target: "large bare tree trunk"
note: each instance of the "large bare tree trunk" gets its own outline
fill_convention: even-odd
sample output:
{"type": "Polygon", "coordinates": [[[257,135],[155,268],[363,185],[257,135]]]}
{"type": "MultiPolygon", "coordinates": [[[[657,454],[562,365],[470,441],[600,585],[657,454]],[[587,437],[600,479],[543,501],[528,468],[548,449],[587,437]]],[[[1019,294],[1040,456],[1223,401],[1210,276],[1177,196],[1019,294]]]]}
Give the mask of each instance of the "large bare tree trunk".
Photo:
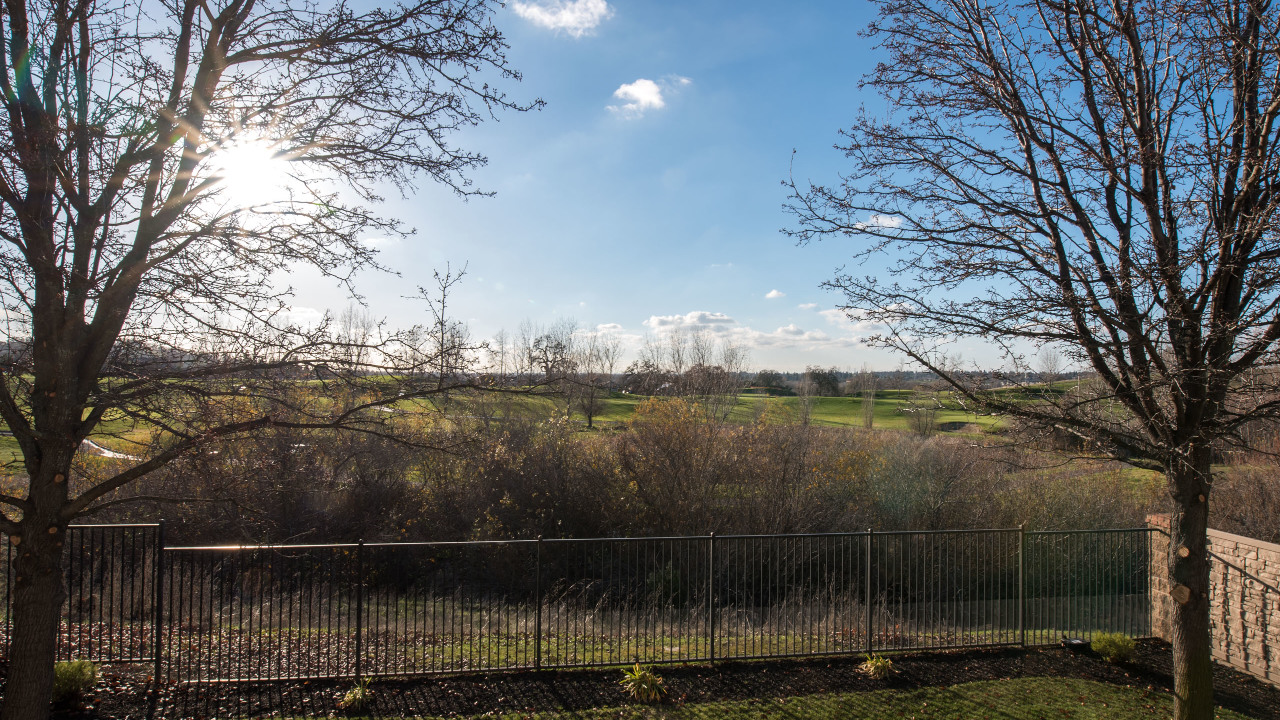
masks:
{"type": "Polygon", "coordinates": [[[1194,451],[1191,464],[1169,470],[1175,508],[1171,518],[1168,563],[1171,594],[1173,598],[1172,642],[1176,720],[1212,720],[1214,713],[1209,618],[1209,569],[1207,551],[1208,505],[1208,486],[1210,451],[1206,448],[1194,451]]]}
{"type": "Polygon", "coordinates": [[[56,373],[59,383],[54,390],[45,390],[38,395],[38,403],[54,417],[53,430],[46,433],[54,438],[41,444],[42,462],[27,465],[31,478],[26,506],[16,534],[8,540],[14,544],[12,559],[12,634],[9,650],[9,671],[0,716],[0,720],[45,720],[49,714],[59,626],[65,595],[63,579],[63,550],[67,529],[63,511],[67,499],[71,460],[77,447],[69,420],[79,412],[76,406],[55,407],[54,403],[65,401],[70,391],[65,382],[66,373],[56,373]]]}
{"type": "Polygon", "coordinates": [[[25,519],[19,543],[14,549],[12,603],[12,635],[9,650],[9,673],[6,683],[0,720],[44,720],[49,712],[58,629],[65,592],[62,568],[62,548],[66,525],[38,516],[25,519]]]}

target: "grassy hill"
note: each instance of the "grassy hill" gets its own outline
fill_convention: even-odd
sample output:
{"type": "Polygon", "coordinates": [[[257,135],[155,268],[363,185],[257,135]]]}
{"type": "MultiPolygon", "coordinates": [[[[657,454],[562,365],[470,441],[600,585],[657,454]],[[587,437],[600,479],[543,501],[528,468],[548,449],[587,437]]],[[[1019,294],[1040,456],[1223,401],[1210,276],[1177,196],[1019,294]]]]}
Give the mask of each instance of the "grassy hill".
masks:
{"type": "MultiPolygon", "coordinates": [[[[801,422],[807,409],[809,423],[818,426],[859,428],[863,426],[862,398],[852,397],[772,397],[744,394],[738,396],[729,414],[729,422],[752,423],[762,416],[801,422]]],[[[1000,418],[965,412],[944,392],[925,396],[906,390],[881,390],[874,400],[874,428],[910,431],[913,403],[919,403],[933,410],[935,424],[943,431],[971,431],[975,427],[988,429],[999,425],[1000,418]]],[[[459,418],[492,417],[548,418],[563,415],[566,406],[562,399],[548,396],[495,396],[459,393],[444,399],[421,399],[401,402],[398,406],[405,411],[440,410],[449,416],[459,418]]],[[[602,400],[601,410],[593,419],[599,428],[615,428],[632,418],[637,407],[647,400],[648,396],[615,392],[602,400]]],[[[147,431],[130,426],[125,419],[105,421],[91,440],[102,446],[121,453],[138,452],[129,440],[145,441],[147,431]]],[[[0,462],[17,461],[21,454],[16,440],[0,425],[0,462]]],[[[582,414],[574,412],[571,416],[577,422],[583,422],[582,414]]]]}

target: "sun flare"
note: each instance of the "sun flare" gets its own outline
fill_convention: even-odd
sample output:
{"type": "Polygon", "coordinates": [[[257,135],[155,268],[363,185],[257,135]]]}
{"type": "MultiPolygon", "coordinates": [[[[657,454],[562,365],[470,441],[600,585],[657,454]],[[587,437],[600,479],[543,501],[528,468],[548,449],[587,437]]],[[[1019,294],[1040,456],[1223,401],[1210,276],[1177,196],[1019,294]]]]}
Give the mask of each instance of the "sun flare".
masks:
{"type": "Polygon", "coordinates": [[[239,141],[220,150],[211,158],[214,173],[220,180],[220,194],[233,207],[244,209],[260,207],[287,200],[290,195],[290,186],[294,178],[291,169],[291,163],[283,157],[279,145],[263,140],[254,139],[239,141]]]}

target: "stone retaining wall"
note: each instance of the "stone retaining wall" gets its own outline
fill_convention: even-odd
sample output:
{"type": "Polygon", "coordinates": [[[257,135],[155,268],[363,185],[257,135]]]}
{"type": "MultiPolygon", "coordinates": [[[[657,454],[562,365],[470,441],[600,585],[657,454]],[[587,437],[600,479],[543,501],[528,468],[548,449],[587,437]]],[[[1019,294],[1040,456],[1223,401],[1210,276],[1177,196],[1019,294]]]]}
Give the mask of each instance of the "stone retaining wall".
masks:
{"type": "MultiPolygon", "coordinates": [[[[1210,615],[1212,652],[1216,660],[1276,685],[1280,685],[1280,545],[1210,529],[1208,533],[1210,560],[1210,615]]],[[[1152,629],[1154,635],[1169,641],[1172,600],[1170,596],[1167,564],[1169,515],[1150,515],[1147,520],[1149,526],[1159,531],[1153,534],[1151,545],[1152,629]]]]}

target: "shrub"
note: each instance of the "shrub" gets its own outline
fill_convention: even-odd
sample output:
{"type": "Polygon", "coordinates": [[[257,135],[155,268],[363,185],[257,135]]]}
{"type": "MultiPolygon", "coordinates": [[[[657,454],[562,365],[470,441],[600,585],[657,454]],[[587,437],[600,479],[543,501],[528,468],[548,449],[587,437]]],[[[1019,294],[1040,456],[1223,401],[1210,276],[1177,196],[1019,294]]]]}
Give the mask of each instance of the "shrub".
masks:
{"type": "Polygon", "coordinates": [[[78,704],[98,682],[99,677],[97,665],[87,660],[74,660],[65,662],[56,662],[54,668],[54,680],[52,696],[54,703],[59,705],[78,704]]]}
{"type": "MultiPolygon", "coordinates": [[[[1215,472],[1213,494],[1217,501],[1211,505],[1210,516],[1211,527],[1273,543],[1280,543],[1280,489],[1275,482],[1275,460],[1260,451],[1253,451],[1250,463],[1233,465],[1220,472],[1215,472]]],[[[1280,452],[1280,442],[1275,449],[1280,452]]]]}
{"type": "Polygon", "coordinates": [[[912,431],[919,437],[929,437],[937,432],[936,409],[932,408],[919,407],[911,411],[908,417],[908,423],[912,431]]]}
{"type": "Polygon", "coordinates": [[[665,682],[652,668],[642,666],[638,663],[632,668],[623,668],[623,679],[619,682],[632,698],[647,703],[654,703],[660,701],[666,692],[665,682]]]}
{"type": "Polygon", "coordinates": [[[1096,636],[1091,643],[1092,649],[1108,662],[1115,664],[1125,662],[1133,655],[1136,645],[1134,639],[1120,633],[1103,633],[1096,636]]]}
{"type": "Polygon", "coordinates": [[[872,678],[879,680],[887,678],[894,670],[892,660],[886,657],[874,654],[869,654],[866,659],[859,667],[862,672],[872,678]]]}
{"type": "Polygon", "coordinates": [[[369,687],[369,678],[364,678],[358,682],[343,695],[338,704],[340,708],[351,711],[359,712],[367,707],[372,699],[373,692],[369,687]]]}

